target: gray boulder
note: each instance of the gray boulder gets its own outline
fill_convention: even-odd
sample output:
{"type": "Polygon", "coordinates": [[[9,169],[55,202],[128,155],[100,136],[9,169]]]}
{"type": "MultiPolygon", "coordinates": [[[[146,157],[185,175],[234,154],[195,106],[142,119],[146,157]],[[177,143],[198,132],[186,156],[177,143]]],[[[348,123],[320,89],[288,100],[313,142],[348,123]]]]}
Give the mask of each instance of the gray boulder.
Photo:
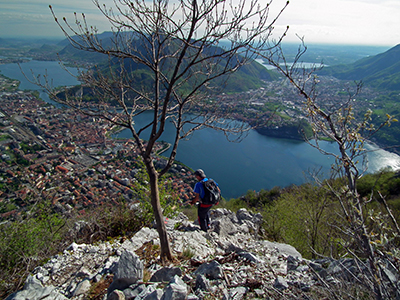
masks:
{"type": "Polygon", "coordinates": [[[195,286],[195,290],[209,291],[211,287],[210,285],[210,281],[203,275],[201,275],[199,274],[196,279],[195,286]]]}
{"type": "Polygon", "coordinates": [[[134,299],[143,292],[147,288],[145,284],[134,284],[136,285],[132,285],[125,289],[123,291],[124,294],[126,299],[134,299]]]}
{"type": "Polygon", "coordinates": [[[123,292],[119,290],[115,290],[113,291],[108,295],[107,300],[125,300],[126,298],[123,292]]]}
{"type": "Polygon", "coordinates": [[[204,275],[209,278],[212,279],[222,279],[223,277],[223,271],[220,264],[216,261],[212,261],[208,263],[204,263],[195,271],[195,275],[204,275]]]}
{"type": "Polygon", "coordinates": [[[57,292],[54,286],[49,286],[43,287],[39,280],[34,277],[29,275],[24,286],[22,290],[12,294],[5,299],[8,300],[67,300],[68,298],[57,292]]]}
{"type": "Polygon", "coordinates": [[[152,276],[150,280],[150,282],[169,282],[173,279],[175,275],[181,276],[182,274],[182,272],[180,268],[176,267],[170,268],[166,267],[156,271],[152,276]]]}
{"type": "Polygon", "coordinates": [[[91,285],[90,281],[86,279],[79,283],[75,290],[74,291],[72,295],[73,296],[83,295],[87,293],[90,290],[91,286],[91,285]]]}
{"type": "Polygon", "coordinates": [[[297,269],[299,265],[299,259],[296,258],[290,255],[287,258],[287,271],[293,271],[297,269]]]}
{"type": "Polygon", "coordinates": [[[179,276],[175,276],[172,281],[168,284],[163,295],[161,299],[164,300],[184,300],[187,298],[187,294],[188,290],[187,286],[179,276]]]}
{"type": "Polygon", "coordinates": [[[217,233],[219,236],[223,237],[236,234],[238,232],[238,228],[237,227],[232,221],[229,217],[223,217],[221,218],[212,222],[213,231],[217,233]]]}
{"type": "Polygon", "coordinates": [[[240,300],[244,298],[246,293],[247,293],[247,288],[243,287],[238,287],[231,289],[229,292],[229,299],[232,300],[240,300]]]}
{"type": "Polygon", "coordinates": [[[138,249],[144,244],[158,239],[158,235],[157,230],[146,227],[144,227],[141,229],[129,240],[124,241],[121,247],[127,250],[135,251],[138,249]]]}
{"type": "Polygon", "coordinates": [[[263,246],[265,246],[271,249],[276,251],[276,254],[279,254],[287,256],[291,256],[298,259],[302,259],[302,256],[293,246],[286,244],[274,242],[271,242],[266,240],[262,242],[263,246]]]}
{"type": "Polygon", "coordinates": [[[253,215],[244,208],[242,208],[238,210],[236,214],[239,221],[240,222],[242,222],[246,220],[251,221],[253,220],[253,215]]]}
{"type": "Polygon", "coordinates": [[[248,261],[253,262],[251,263],[259,264],[264,263],[264,260],[263,260],[257,255],[253,253],[243,251],[238,253],[240,257],[242,257],[248,261]]]}
{"type": "Polygon", "coordinates": [[[126,288],[140,280],[143,280],[143,271],[144,267],[138,256],[134,252],[129,250],[125,250],[121,255],[119,260],[115,268],[113,281],[109,288],[108,293],[111,293],[114,289],[123,290],[126,288]]]}
{"type": "Polygon", "coordinates": [[[152,285],[148,285],[150,286],[146,286],[142,292],[134,298],[128,298],[126,299],[145,300],[159,300],[161,299],[163,295],[163,291],[161,289],[157,289],[152,285]]]}
{"type": "Polygon", "coordinates": [[[278,276],[275,281],[273,285],[274,287],[275,288],[279,290],[284,290],[290,287],[289,286],[288,282],[285,280],[286,279],[280,276],[278,276]]]}
{"type": "Polygon", "coordinates": [[[215,250],[214,247],[210,247],[210,243],[206,238],[204,232],[196,231],[191,231],[185,232],[175,231],[171,233],[171,245],[174,251],[178,253],[190,252],[194,254],[194,256],[201,258],[205,258],[215,254],[215,250]]]}

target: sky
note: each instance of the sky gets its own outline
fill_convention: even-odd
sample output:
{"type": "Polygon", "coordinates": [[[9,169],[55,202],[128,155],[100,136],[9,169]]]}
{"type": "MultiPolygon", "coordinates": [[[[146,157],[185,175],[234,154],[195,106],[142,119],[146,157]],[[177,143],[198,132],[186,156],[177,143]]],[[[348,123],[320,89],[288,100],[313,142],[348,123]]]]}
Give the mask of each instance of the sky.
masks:
{"type": "MultiPolygon", "coordinates": [[[[298,41],[297,35],[303,37],[306,43],[340,44],[353,45],[375,45],[392,47],[400,43],[400,0],[290,0],[289,5],[279,19],[275,26],[277,32],[289,25],[289,33],[286,41],[291,42],[298,41]]],[[[0,0],[0,38],[21,37],[52,37],[63,38],[62,32],[54,21],[49,8],[50,3],[59,18],[66,17],[71,23],[74,19],[74,12],[85,14],[91,25],[96,25],[100,32],[109,31],[111,27],[94,5],[91,0],[0,0]]],[[[273,0],[271,7],[272,16],[287,0],[273,0]]],[[[112,0],[100,0],[109,4],[112,0]]],[[[258,0],[262,3],[266,3],[266,0],[258,0]]]]}

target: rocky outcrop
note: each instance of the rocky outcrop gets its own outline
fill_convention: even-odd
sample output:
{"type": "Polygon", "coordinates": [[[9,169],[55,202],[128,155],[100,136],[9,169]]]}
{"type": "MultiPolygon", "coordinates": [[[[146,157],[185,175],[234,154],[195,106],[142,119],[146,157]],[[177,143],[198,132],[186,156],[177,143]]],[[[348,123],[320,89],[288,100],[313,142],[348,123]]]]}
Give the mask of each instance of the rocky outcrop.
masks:
{"type": "Polygon", "coordinates": [[[130,239],[102,243],[94,245],[72,244],[63,252],[49,260],[46,264],[35,269],[27,280],[23,290],[9,296],[6,300],[35,299],[89,299],[128,299],[142,300],[159,299],[165,300],[174,299],[238,299],[271,298],[283,296],[293,297],[297,294],[307,293],[315,284],[318,276],[330,277],[329,272],[339,272],[341,263],[335,262],[335,267],[327,268],[321,263],[306,261],[298,251],[289,245],[276,243],[258,239],[256,235],[262,222],[261,215],[251,213],[242,208],[236,214],[224,209],[212,210],[212,230],[206,233],[199,230],[199,227],[191,222],[182,214],[176,218],[166,220],[171,246],[176,256],[176,260],[172,265],[163,266],[159,264],[158,250],[159,244],[158,235],[155,229],[143,228],[130,239]]]}

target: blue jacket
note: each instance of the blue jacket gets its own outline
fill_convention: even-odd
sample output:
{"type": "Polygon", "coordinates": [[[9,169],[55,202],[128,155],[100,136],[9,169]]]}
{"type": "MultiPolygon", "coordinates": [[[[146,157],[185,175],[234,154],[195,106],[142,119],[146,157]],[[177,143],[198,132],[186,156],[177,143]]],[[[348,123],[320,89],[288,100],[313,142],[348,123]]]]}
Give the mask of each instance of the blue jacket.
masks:
{"type": "Polygon", "coordinates": [[[194,192],[199,194],[201,200],[202,199],[203,199],[205,195],[204,187],[202,183],[204,180],[204,182],[209,180],[207,179],[209,178],[204,178],[203,180],[196,183],[194,188],[194,192]]]}

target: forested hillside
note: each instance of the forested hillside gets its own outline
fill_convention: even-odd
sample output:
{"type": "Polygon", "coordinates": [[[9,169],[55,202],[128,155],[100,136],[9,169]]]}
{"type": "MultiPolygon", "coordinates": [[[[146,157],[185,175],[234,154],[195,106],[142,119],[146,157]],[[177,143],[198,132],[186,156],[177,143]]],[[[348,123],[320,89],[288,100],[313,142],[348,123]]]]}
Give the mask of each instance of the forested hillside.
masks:
{"type": "MultiPolygon", "coordinates": [[[[327,180],[320,186],[311,183],[298,186],[276,187],[270,190],[248,191],[246,195],[236,199],[232,199],[224,205],[233,210],[243,207],[256,212],[261,212],[264,218],[263,228],[267,239],[287,243],[294,246],[298,250],[307,258],[316,258],[320,255],[339,257],[347,251],[341,245],[347,239],[346,234],[339,229],[343,220],[339,201],[330,188],[344,186],[343,178],[334,180],[327,180]]],[[[376,239],[379,239],[388,234],[386,230],[392,230],[395,226],[390,219],[379,193],[385,198],[396,220],[400,220],[400,178],[398,173],[388,170],[384,170],[375,174],[367,174],[358,181],[358,190],[361,196],[371,200],[366,210],[370,216],[366,221],[369,228],[378,230],[376,239]],[[379,228],[379,222],[385,222],[385,228],[379,228]]],[[[398,236],[390,238],[387,235],[388,239],[382,240],[382,247],[386,247],[390,242],[398,245],[400,241],[398,236]]]]}
{"type": "Polygon", "coordinates": [[[362,81],[367,84],[378,89],[393,91],[400,91],[400,44],[385,52],[377,55],[361,59],[352,64],[327,67],[319,72],[320,75],[331,75],[339,79],[346,80],[353,80],[362,81]]]}

